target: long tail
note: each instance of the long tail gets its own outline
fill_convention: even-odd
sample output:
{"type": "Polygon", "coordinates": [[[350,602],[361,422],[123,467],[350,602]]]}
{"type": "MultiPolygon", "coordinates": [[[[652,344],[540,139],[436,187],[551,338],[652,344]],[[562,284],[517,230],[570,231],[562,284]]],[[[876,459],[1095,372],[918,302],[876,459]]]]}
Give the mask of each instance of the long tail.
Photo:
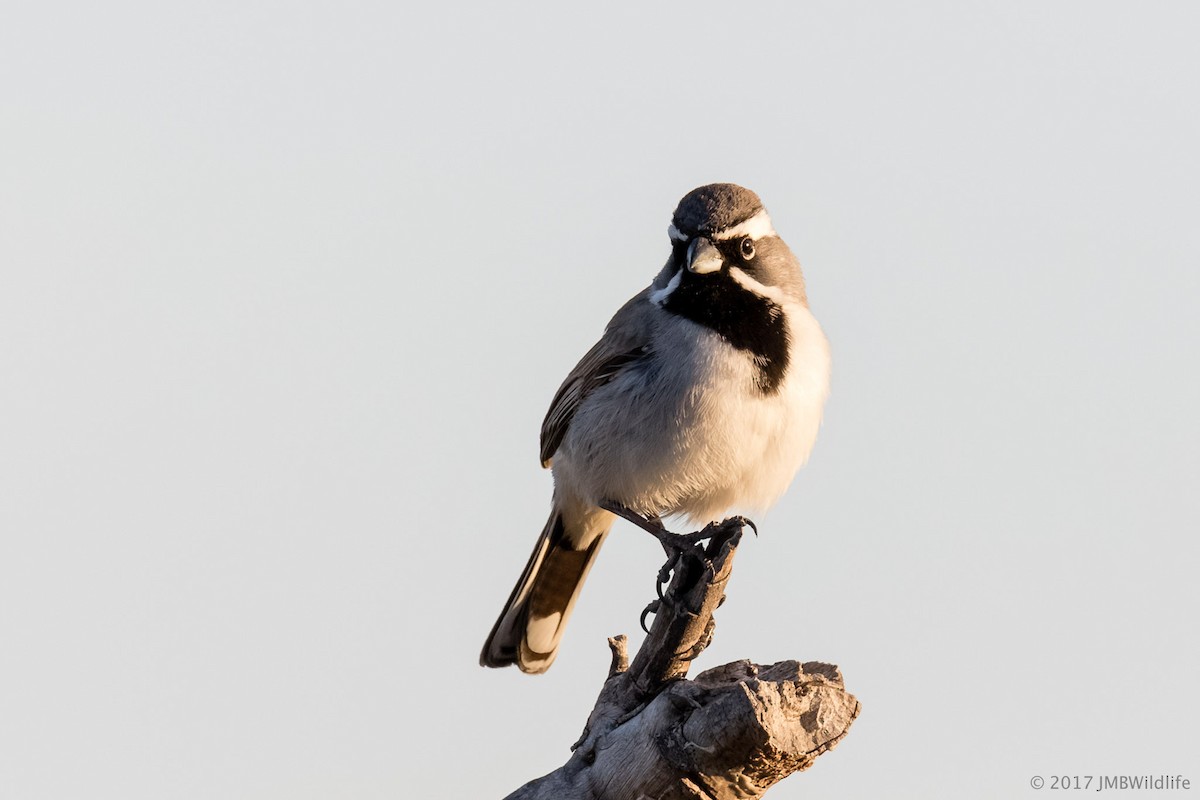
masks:
{"type": "Polygon", "coordinates": [[[608,532],[606,526],[598,531],[592,519],[577,525],[566,523],[562,511],[555,505],[520,579],[517,583],[483,647],[479,662],[486,667],[502,667],[516,664],[524,673],[544,673],[554,661],[566,624],[593,561],[608,532]]]}

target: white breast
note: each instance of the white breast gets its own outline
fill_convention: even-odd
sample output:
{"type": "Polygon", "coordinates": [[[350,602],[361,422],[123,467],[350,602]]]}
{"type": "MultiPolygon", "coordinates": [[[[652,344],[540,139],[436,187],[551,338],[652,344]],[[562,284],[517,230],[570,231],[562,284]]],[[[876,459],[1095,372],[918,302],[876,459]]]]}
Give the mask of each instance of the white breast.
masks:
{"type": "Polygon", "coordinates": [[[603,499],[614,500],[644,514],[680,514],[698,523],[714,520],[733,509],[750,513],[764,510],[778,499],[809,455],[817,434],[829,384],[830,360],[827,342],[817,321],[803,305],[785,305],[791,340],[789,366],[778,392],[765,396],[757,386],[757,368],[746,352],[737,350],[715,333],[681,317],[666,314],[652,344],[653,359],[597,391],[581,406],[555,459],[554,470],[557,487],[593,505],[603,499]]]}

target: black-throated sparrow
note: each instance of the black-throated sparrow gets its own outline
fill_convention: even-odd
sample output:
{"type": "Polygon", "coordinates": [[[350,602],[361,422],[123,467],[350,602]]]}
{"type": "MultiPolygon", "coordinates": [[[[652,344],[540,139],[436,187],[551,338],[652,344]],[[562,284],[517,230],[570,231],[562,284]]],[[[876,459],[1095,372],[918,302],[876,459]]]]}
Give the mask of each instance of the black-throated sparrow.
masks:
{"type": "Polygon", "coordinates": [[[615,518],[601,506],[622,508],[647,518],[676,515],[704,524],[731,509],[764,510],[784,492],[814,443],[828,389],[830,362],[827,340],[809,309],[799,262],[777,234],[756,193],[732,184],[711,184],[691,191],[680,201],[668,230],[673,253],[654,281],[619,310],[555,395],[541,430],[541,459],[553,472],[555,486],[551,514],[524,571],[481,651],[481,664],[492,668],[515,664],[526,673],[542,673],[553,663],[565,625],[591,565],[615,518]]]}

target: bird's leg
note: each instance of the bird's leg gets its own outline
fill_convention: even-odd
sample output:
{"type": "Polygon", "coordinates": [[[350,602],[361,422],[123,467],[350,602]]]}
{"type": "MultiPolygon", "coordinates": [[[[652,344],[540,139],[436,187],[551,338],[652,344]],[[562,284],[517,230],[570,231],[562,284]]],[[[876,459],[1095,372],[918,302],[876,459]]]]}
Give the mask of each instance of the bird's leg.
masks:
{"type": "Polygon", "coordinates": [[[667,529],[658,515],[644,517],[635,511],[611,500],[600,500],[600,507],[629,522],[633,523],[656,539],[669,557],[676,557],[681,553],[690,551],[731,525],[740,525],[744,528],[748,528],[758,535],[758,528],[751,519],[744,517],[731,517],[720,522],[710,522],[701,529],[688,534],[675,534],[667,529]]]}
{"type": "MultiPolygon", "coordinates": [[[[660,570],[656,588],[659,600],[663,600],[663,588],[669,582],[671,574],[684,556],[689,554],[698,558],[706,567],[710,562],[705,553],[702,543],[709,539],[731,520],[721,523],[711,523],[701,530],[685,534],[678,534],[667,530],[658,515],[644,516],[618,503],[606,500],[599,503],[600,507],[611,512],[650,533],[659,541],[667,556],[667,560],[660,570]]],[[[753,523],[740,517],[734,517],[739,524],[748,524],[753,528],[753,523]]],[[[643,614],[643,628],[646,613],[653,613],[653,609],[649,608],[643,614]]]]}
{"type": "Polygon", "coordinates": [[[670,559],[668,567],[681,552],[696,544],[698,540],[690,538],[696,534],[677,534],[667,530],[658,515],[644,516],[618,503],[606,500],[599,503],[600,507],[628,521],[651,534],[659,541],[670,559]]]}
{"type": "Polygon", "coordinates": [[[643,612],[641,619],[641,627],[646,630],[645,620],[647,615],[656,612],[658,604],[663,598],[663,588],[669,583],[672,572],[685,552],[698,549],[695,542],[681,541],[680,535],[667,531],[658,515],[644,516],[618,503],[610,501],[601,501],[600,507],[628,521],[651,534],[659,541],[667,556],[667,562],[661,567],[657,577],[656,590],[659,599],[650,604],[643,612]]]}
{"type": "Polygon", "coordinates": [[[660,518],[656,515],[644,516],[616,502],[604,500],[599,503],[600,508],[608,511],[626,520],[648,532],[662,542],[664,536],[674,536],[666,530],[660,518]]]}
{"type": "MultiPolygon", "coordinates": [[[[733,527],[750,528],[757,535],[759,530],[754,523],[744,517],[731,517],[721,522],[710,522],[701,529],[688,534],[672,534],[657,516],[644,517],[635,511],[610,500],[604,500],[599,504],[601,508],[636,525],[659,541],[667,555],[667,562],[660,568],[655,590],[659,598],[652,601],[642,611],[640,622],[643,631],[651,632],[646,623],[647,616],[658,614],[663,602],[672,602],[664,596],[664,587],[671,582],[671,573],[682,565],[685,558],[690,556],[699,560],[703,570],[713,570],[713,565],[703,544],[714,536],[733,527]]],[[[709,619],[709,627],[696,647],[697,654],[707,646],[713,636],[713,621],[709,619]]]]}
{"type": "Polygon", "coordinates": [[[600,507],[630,522],[654,536],[663,547],[667,555],[673,559],[681,553],[695,548],[701,543],[710,539],[721,530],[731,525],[738,525],[751,528],[757,536],[757,527],[753,521],[743,516],[735,516],[719,522],[711,522],[699,531],[681,534],[668,531],[657,515],[645,516],[614,501],[603,500],[599,503],[600,507]]]}
{"type": "MultiPolygon", "coordinates": [[[[658,597],[643,610],[640,620],[641,628],[649,634],[646,618],[657,613],[662,603],[667,601],[662,590],[670,582],[672,572],[681,565],[683,559],[689,555],[696,557],[704,567],[711,569],[712,564],[702,543],[731,526],[749,527],[757,534],[757,528],[753,522],[745,517],[737,516],[718,522],[711,522],[701,530],[685,534],[677,534],[667,530],[658,515],[644,516],[618,503],[610,501],[600,501],[600,507],[630,522],[654,536],[659,541],[667,555],[667,560],[660,570],[657,577],[656,590],[658,597]]],[[[711,630],[705,633],[711,640],[711,630]]],[[[708,645],[706,640],[699,650],[708,645]]]]}

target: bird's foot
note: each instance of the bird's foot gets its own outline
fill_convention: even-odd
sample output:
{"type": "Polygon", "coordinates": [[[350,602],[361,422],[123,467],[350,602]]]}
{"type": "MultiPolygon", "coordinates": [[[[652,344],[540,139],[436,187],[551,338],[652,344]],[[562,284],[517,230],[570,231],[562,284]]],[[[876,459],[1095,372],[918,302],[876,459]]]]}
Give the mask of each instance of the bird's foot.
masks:
{"type": "Polygon", "coordinates": [[[660,599],[652,601],[643,609],[639,619],[639,624],[643,631],[649,635],[651,629],[647,626],[646,619],[652,615],[656,615],[661,607],[662,599],[661,581],[658,586],[658,591],[660,599]]]}
{"type": "MultiPolygon", "coordinates": [[[[757,527],[753,521],[743,516],[734,516],[718,522],[710,522],[702,530],[686,533],[675,533],[667,530],[657,515],[645,516],[613,501],[600,501],[600,507],[630,522],[654,536],[660,543],[669,559],[674,560],[681,552],[691,552],[704,549],[698,546],[709,540],[721,532],[735,526],[741,528],[749,527],[757,535],[757,527]]],[[[702,559],[709,560],[701,553],[702,559]]]]}
{"type": "Polygon", "coordinates": [[[712,562],[703,544],[715,536],[734,527],[741,529],[749,526],[757,536],[757,528],[753,521],[741,516],[732,517],[719,522],[711,522],[700,530],[688,533],[674,533],[667,530],[658,516],[644,516],[618,503],[602,500],[600,507],[630,522],[654,536],[664,549],[667,559],[658,574],[656,588],[658,599],[643,612],[641,623],[644,630],[646,615],[656,612],[658,603],[664,599],[664,587],[668,585],[672,575],[685,557],[691,556],[699,560],[704,569],[712,569],[712,562]]]}
{"type": "Polygon", "coordinates": [[[664,599],[664,587],[669,583],[671,575],[686,552],[698,557],[707,565],[708,561],[699,543],[705,538],[702,531],[689,534],[677,534],[667,530],[658,516],[644,516],[618,503],[602,500],[600,507],[628,521],[654,536],[663,548],[668,559],[659,571],[656,584],[657,600],[651,603],[643,613],[641,619],[641,626],[646,630],[645,618],[657,610],[658,603],[664,599]]]}

